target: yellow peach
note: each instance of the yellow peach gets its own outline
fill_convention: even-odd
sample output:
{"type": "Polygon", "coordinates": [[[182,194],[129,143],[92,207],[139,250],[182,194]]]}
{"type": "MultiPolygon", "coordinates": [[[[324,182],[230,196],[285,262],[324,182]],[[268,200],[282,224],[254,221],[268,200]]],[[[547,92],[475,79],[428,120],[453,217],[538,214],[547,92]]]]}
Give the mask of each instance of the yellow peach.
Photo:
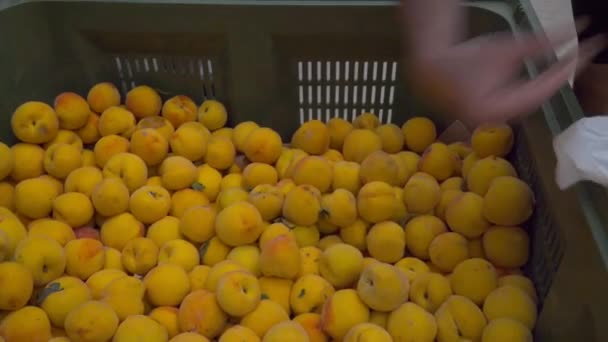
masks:
{"type": "Polygon", "coordinates": [[[342,150],[343,145],[346,137],[353,129],[353,125],[349,122],[341,118],[333,118],[327,122],[327,127],[329,132],[330,140],[330,148],[338,150],[342,150]]]}
{"type": "Polygon", "coordinates": [[[104,303],[96,301],[87,301],[70,312],[67,316],[65,322],[65,330],[67,334],[72,341],[102,341],[109,340],[114,334],[118,326],[119,321],[117,316],[110,306],[104,303]]]}
{"type": "Polygon", "coordinates": [[[409,280],[405,273],[398,267],[381,262],[374,262],[367,265],[362,271],[356,287],[357,292],[362,301],[371,309],[384,312],[389,312],[397,309],[400,305],[408,300],[409,286],[409,280]]]}
{"type": "Polygon", "coordinates": [[[422,172],[418,172],[410,177],[404,188],[404,202],[408,211],[417,214],[426,214],[431,213],[438,203],[440,198],[441,191],[436,179],[428,174],[422,172]]]}
{"type": "Polygon", "coordinates": [[[528,260],[530,242],[527,234],[524,230],[518,227],[502,227],[496,226],[489,229],[483,236],[483,250],[488,260],[498,267],[509,268],[515,268],[522,267],[528,260]]]}
{"type": "Polygon", "coordinates": [[[51,339],[51,325],[45,312],[40,308],[33,306],[26,306],[7,315],[0,323],[0,336],[4,338],[7,342],[36,341],[47,341],[51,339]]]}
{"type": "Polygon", "coordinates": [[[181,331],[187,331],[196,332],[210,339],[219,336],[224,329],[227,321],[227,316],[222,310],[218,304],[215,294],[206,290],[196,290],[187,295],[182,302],[179,309],[178,318],[181,331]]]}
{"type": "Polygon", "coordinates": [[[467,174],[467,186],[469,190],[483,196],[485,195],[491,183],[496,177],[505,176],[509,176],[516,177],[517,175],[515,170],[509,162],[499,157],[490,156],[485,158],[481,159],[474,163],[467,174]]]}
{"type": "Polygon", "coordinates": [[[366,184],[375,181],[380,181],[392,185],[397,185],[398,177],[400,169],[399,163],[389,154],[381,150],[370,153],[362,162],[360,168],[360,176],[362,184],[366,184]]]}
{"type": "Polygon", "coordinates": [[[480,309],[471,301],[465,297],[456,295],[452,295],[447,299],[435,313],[435,318],[437,322],[437,341],[456,341],[466,339],[473,341],[479,340],[486,325],[486,319],[480,309]]]}
{"type": "MultiPolygon", "coordinates": [[[[285,195],[274,186],[267,184],[260,184],[253,188],[247,197],[247,201],[255,206],[258,210],[264,221],[271,221],[278,217],[281,213],[285,195]]],[[[223,208],[224,204],[220,203],[223,208]]]]}
{"type": "Polygon", "coordinates": [[[129,202],[129,208],[131,213],[141,222],[145,224],[151,224],[165,217],[169,212],[171,204],[171,196],[167,190],[159,186],[143,186],[131,194],[129,202]]]}
{"type": "Polygon", "coordinates": [[[484,329],[481,339],[481,342],[532,342],[533,338],[532,334],[528,328],[523,324],[513,319],[507,318],[496,318],[498,319],[491,320],[484,329]]]}
{"type": "Polygon", "coordinates": [[[47,314],[52,324],[57,327],[63,328],[65,320],[69,313],[83,303],[91,299],[91,294],[89,289],[83,281],[77,278],[68,276],[65,276],[54,280],[43,288],[36,299],[37,303],[47,314]]]}
{"type": "Polygon", "coordinates": [[[257,246],[253,245],[245,245],[241,246],[234,247],[226,257],[227,260],[233,261],[242,266],[254,275],[258,276],[261,274],[259,262],[260,258],[260,250],[257,246]]]}
{"type": "Polygon", "coordinates": [[[373,131],[365,129],[354,129],[345,138],[343,146],[343,151],[344,159],[348,161],[353,161],[361,164],[365,158],[373,152],[377,151],[382,149],[382,143],[379,136],[373,131]]]}
{"type": "Polygon", "coordinates": [[[443,272],[450,272],[462,261],[468,259],[469,255],[468,248],[468,244],[466,238],[459,234],[454,232],[446,232],[438,235],[434,238],[429,246],[429,255],[430,259],[435,266],[443,272]]]}
{"type": "Polygon", "coordinates": [[[432,314],[428,312],[423,308],[413,303],[404,303],[390,314],[387,323],[387,331],[394,340],[399,341],[434,341],[437,334],[437,324],[432,314]]]}
{"type": "Polygon", "coordinates": [[[219,342],[230,342],[234,341],[251,342],[260,342],[260,339],[253,330],[250,329],[241,325],[234,325],[223,332],[218,341],[219,342]]]}
{"type": "Polygon", "coordinates": [[[289,315],[291,311],[290,302],[290,298],[291,290],[293,286],[293,282],[291,279],[287,279],[275,277],[267,277],[263,276],[259,278],[259,282],[261,293],[261,300],[269,300],[279,304],[282,309],[289,315]]]}
{"type": "Polygon", "coordinates": [[[67,243],[65,247],[65,254],[66,258],[65,273],[72,276],[85,280],[90,276],[103,268],[105,260],[104,254],[105,252],[103,246],[100,241],[89,238],[80,238],[67,243]]]}
{"type": "Polygon", "coordinates": [[[90,197],[96,185],[100,183],[103,179],[103,174],[99,169],[95,167],[88,166],[79,168],[71,172],[67,177],[65,181],[65,192],[78,192],[90,197]]]}
{"type": "Polygon", "coordinates": [[[192,99],[187,96],[183,95],[178,95],[169,99],[163,104],[162,109],[162,116],[170,122],[172,126],[176,128],[180,127],[183,123],[195,121],[197,120],[197,107],[195,103],[192,99]]]}
{"type": "Polygon", "coordinates": [[[113,106],[119,106],[121,97],[120,93],[116,87],[111,83],[107,82],[103,82],[94,85],[89,91],[87,97],[87,101],[90,107],[94,112],[98,113],[102,113],[106,109],[113,106]]]}
{"type": "Polygon", "coordinates": [[[98,213],[107,217],[118,215],[126,211],[129,206],[129,191],[125,184],[120,179],[114,178],[107,178],[98,183],[93,189],[91,196],[92,203],[98,213]]]}
{"type": "Polygon", "coordinates": [[[32,219],[35,219],[47,217],[51,212],[54,199],[58,196],[58,192],[54,183],[47,179],[40,177],[38,178],[33,178],[22,181],[15,186],[15,205],[17,213],[32,219]]]}
{"type": "Polygon", "coordinates": [[[27,179],[38,177],[44,173],[44,161],[45,151],[40,146],[31,144],[21,143],[11,146],[11,155],[13,163],[11,174],[10,173],[12,179],[17,182],[27,179]]]}
{"type": "Polygon", "coordinates": [[[158,253],[159,249],[154,242],[150,239],[142,237],[137,237],[128,241],[122,250],[121,258],[124,268],[129,272],[136,275],[143,275],[147,273],[157,264],[158,258],[158,253]]]}
{"type": "Polygon", "coordinates": [[[262,274],[268,277],[278,277],[288,279],[292,279],[296,278],[300,271],[300,256],[299,249],[294,237],[291,235],[280,235],[265,243],[261,246],[260,261],[259,263],[262,274]]]}
{"type": "Polygon", "coordinates": [[[247,165],[243,171],[243,179],[244,185],[246,189],[252,189],[259,185],[266,184],[271,185],[275,185],[278,180],[278,175],[276,169],[270,165],[261,163],[255,163],[255,162],[247,165]]]}
{"type": "Polygon", "coordinates": [[[56,197],[53,202],[53,218],[59,221],[65,222],[74,228],[82,227],[88,223],[93,219],[94,212],[94,208],[88,196],[78,192],[67,192],[56,197]]]}
{"type": "Polygon", "coordinates": [[[206,155],[208,148],[208,136],[194,126],[183,126],[176,129],[176,130],[170,137],[169,141],[173,154],[184,157],[193,162],[201,159],[206,155]]]}
{"type": "Polygon", "coordinates": [[[161,163],[167,155],[169,146],[167,141],[159,131],[151,128],[147,128],[143,129],[138,129],[132,134],[130,142],[130,151],[141,158],[148,166],[153,166],[161,163]]]}
{"type": "Polygon", "coordinates": [[[465,192],[455,197],[446,208],[445,213],[446,222],[453,231],[459,233],[468,238],[472,239],[480,237],[490,227],[490,223],[485,219],[482,212],[483,210],[484,201],[482,197],[475,193],[471,192],[465,192]]]}
{"type": "Polygon", "coordinates": [[[390,220],[394,215],[396,207],[395,203],[396,199],[395,193],[392,187],[386,183],[377,181],[373,181],[364,185],[359,192],[357,196],[357,209],[361,218],[370,223],[376,223],[388,220],[390,220]]]}
{"type": "Polygon", "coordinates": [[[244,153],[249,160],[253,162],[259,162],[269,164],[274,164],[280,156],[282,148],[282,143],[281,136],[272,129],[264,127],[260,127],[253,130],[248,136],[245,141],[244,148],[244,153]]]}
{"type": "Polygon", "coordinates": [[[319,268],[320,274],[332,284],[336,288],[344,288],[353,284],[358,279],[363,267],[363,255],[359,250],[352,246],[342,243],[338,243],[324,250],[319,259],[319,268]]]}
{"type": "Polygon", "coordinates": [[[348,332],[352,327],[369,320],[369,309],[361,300],[354,289],[343,289],[335,292],[324,304],[321,315],[321,324],[322,328],[328,335],[337,340],[341,340],[348,332]]]}
{"type": "Polygon", "coordinates": [[[178,265],[170,263],[164,263],[151,269],[146,275],[143,281],[146,288],[146,295],[151,304],[155,306],[176,306],[180,304],[184,298],[190,291],[190,280],[185,270],[178,265]]]}
{"type": "Polygon", "coordinates": [[[445,144],[441,143],[433,143],[426,149],[420,159],[418,167],[419,171],[424,172],[432,176],[439,181],[445,180],[452,176],[455,172],[455,167],[454,158],[459,158],[451,152],[445,144]]]}
{"type": "Polygon", "coordinates": [[[492,292],[497,286],[498,278],[495,268],[486,260],[479,258],[473,258],[462,261],[455,267],[450,277],[451,286],[455,294],[463,296],[468,298],[476,304],[481,305],[490,292],[492,292]]]}
{"type": "Polygon", "coordinates": [[[203,265],[213,266],[226,259],[227,256],[230,251],[230,247],[226,245],[216,236],[210,240],[202,244],[199,250],[201,262],[203,265]]]}
{"type": "Polygon", "coordinates": [[[63,222],[46,218],[48,219],[41,219],[33,221],[28,225],[28,237],[47,237],[52,239],[58,242],[61,246],[65,246],[68,241],[75,239],[75,235],[73,230],[70,226],[63,222]]]}
{"type": "Polygon", "coordinates": [[[101,240],[105,246],[117,249],[118,251],[122,251],[127,242],[135,238],[143,236],[144,229],[144,225],[140,222],[130,213],[123,213],[112,217],[105,221],[100,230],[101,240]]]}
{"type": "Polygon", "coordinates": [[[425,260],[429,260],[429,247],[434,238],[440,234],[445,233],[447,229],[444,223],[436,217],[431,215],[421,215],[411,219],[405,226],[405,238],[407,242],[408,251],[415,257],[425,260]]]}
{"type": "Polygon", "coordinates": [[[433,314],[443,303],[448,298],[453,294],[450,282],[447,278],[440,274],[427,272],[418,276],[411,284],[410,293],[411,301],[415,303],[424,309],[433,314]]]}
{"type": "Polygon", "coordinates": [[[181,234],[193,242],[200,243],[207,241],[215,235],[216,226],[214,225],[216,221],[216,211],[210,205],[196,205],[198,206],[193,206],[186,210],[180,218],[180,222],[179,227],[181,234]]]}
{"type": "Polygon", "coordinates": [[[156,90],[147,86],[137,86],[129,91],[126,96],[125,103],[127,109],[133,113],[137,119],[141,118],[160,115],[159,114],[161,110],[162,101],[156,90]]]}
{"type": "Polygon", "coordinates": [[[333,168],[332,187],[333,190],[344,189],[349,191],[354,194],[357,194],[361,186],[360,175],[360,167],[358,163],[345,161],[341,161],[333,164],[333,168]]]}
{"type": "Polygon", "coordinates": [[[330,140],[329,130],[325,124],[318,120],[312,120],[302,124],[294,133],[291,140],[291,146],[294,148],[300,149],[312,155],[320,155],[326,152],[329,148],[330,140]]]}
{"type": "Polygon", "coordinates": [[[495,178],[490,184],[489,188],[483,199],[483,215],[489,221],[497,225],[508,226],[516,226],[520,225],[529,219],[532,214],[534,206],[534,194],[528,185],[521,180],[510,176],[501,176],[495,178]]]}
{"type": "Polygon", "coordinates": [[[66,264],[66,255],[61,245],[56,241],[46,237],[29,237],[19,242],[15,249],[14,260],[24,265],[31,273],[36,286],[43,286],[49,282],[61,276],[65,270],[66,264]]]}
{"type": "Polygon", "coordinates": [[[255,129],[259,127],[258,124],[252,121],[246,121],[238,124],[234,127],[232,138],[233,143],[237,151],[244,152],[245,142],[249,134],[255,129]]]}
{"type": "Polygon", "coordinates": [[[271,300],[261,300],[256,308],[251,312],[243,317],[240,322],[241,325],[250,329],[260,338],[264,336],[272,327],[282,322],[289,321],[289,315],[283,310],[279,304],[271,300]]]}
{"type": "Polygon", "coordinates": [[[277,324],[272,327],[268,330],[264,336],[263,341],[266,342],[280,342],[286,340],[296,342],[308,342],[309,338],[305,329],[297,323],[289,321],[285,321],[277,324]]]}
{"type": "Polygon", "coordinates": [[[23,104],[18,107],[13,114],[11,120],[11,125],[13,132],[18,139],[26,143],[37,144],[45,143],[52,140],[56,135],[59,128],[59,121],[55,112],[51,107],[44,103],[35,101],[31,101],[23,104]]]}
{"type": "Polygon", "coordinates": [[[148,174],[147,167],[144,161],[137,155],[130,153],[120,153],[110,158],[103,168],[103,174],[104,178],[118,178],[122,180],[131,193],[146,184],[148,174]]]}
{"type": "Polygon", "coordinates": [[[129,110],[119,107],[114,106],[108,108],[101,113],[98,128],[101,136],[118,135],[127,138],[129,138],[135,129],[136,121],[134,114],[129,110]]]}
{"type": "Polygon", "coordinates": [[[113,338],[113,341],[118,342],[127,342],[139,339],[151,342],[163,342],[168,340],[168,333],[166,328],[154,320],[144,315],[133,315],[128,317],[119,325],[113,338]]]}
{"type": "Polygon", "coordinates": [[[59,122],[59,126],[64,129],[73,130],[79,129],[85,125],[89,117],[90,111],[89,105],[86,100],[76,93],[70,92],[65,92],[60,94],[55,98],[54,107],[59,122]]]}
{"type": "Polygon", "coordinates": [[[533,300],[521,289],[510,285],[506,285],[497,288],[488,295],[483,305],[483,312],[490,321],[500,318],[510,318],[523,324],[529,329],[533,328],[536,322],[537,317],[536,306],[533,300]]]}
{"type": "Polygon", "coordinates": [[[321,208],[320,204],[321,198],[319,190],[311,185],[299,185],[292,189],[285,197],[283,204],[282,213],[283,217],[292,223],[297,225],[308,226],[314,225],[318,221],[321,208]]]}
{"type": "Polygon", "coordinates": [[[179,218],[181,218],[187,210],[196,206],[205,206],[209,204],[209,201],[203,193],[192,189],[185,188],[181,190],[174,192],[171,198],[171,204],[170,215],[179,218]]]}
{"type": "Polygon", "coordinates": [[[164,160],[160,166],[159,173],[162,181],[162,185],[168,190],[180,190],[191,186],[197,178],[197,169],[191,161],[181,156],[170,156],[164,160]]]}
{"type": "Polygon", "coordinates": [[[198,121],[206,127],[211,131],[215,131],[224,127],[227,121],[227,112],[225,106],[221,102],[214,100],[205,100],[201,105],[198,110],[198,121]]]}
{"type": "Polygon", "coordinates": [[[430,119],[423,117],[414,117],[405,122],[402,128],[403,136],[404,134],[405,144],[408,149],[418,153],[421,153],[436,140],[436,129],[434,124],[430,119]]]}
{"type": "Polygon", "coordinates": [[[11,262],[0,262],[0,274],[6,275],[10,275],[10,277],[4,277],[0,278],[0,286],[2,287],[2,291],[0,291],[0,309],[13,311],[21,308],[26,305],[33,293],[34,283],[32,275],[29,269],[21,263],[9,261],[11,262]]]}
{"type": "Polygon", "coordinates": [[[173,338],[173,337],[178,335],[180,331],[179,325],[178,316],[179,309],[174,307],[168,306],[160,306],[152,310],[148,315],[151,318],[166,328],[169,338],[173,338]]]}
{"type": "Polygon", "coordinates": [[[115,155],[125,152],[129,152],[129,140],[121,136],[116,135],[112,134],[103,137],[97,141],[94,147],[95,161],[96,159],[97,166],[103,168],[108,161],[115,155]]]}
{"type": "Polygon", "coordinates": [[[253,311],[257,306],[260,300],[261,292],[259,283],[257,278],[248,272],[244,271],[233,271],[225,274],[219,278],[216,295],[219,306],[228,314],[235,317],[242,317],[253,311]]]}
{"type": "Polygon", "coordinates": [[[50,145],[50,147],[45,151],[44,166],[45,171],[50,175],[59,179],[64,179],[74,170],[82,166],[82,158],[80,150],[72,145],[61,143],[50,145]]]}
{"type": "Polygon", "coordinates": [[[510,152],[514,142],[513,132],[510,126],[506,124],[482,124],[475,129],[471,138],[471,145],[473,150],[479,157],[484,158],[489,156],[504,157],[510,152]]]}
{"type": "Polygon", "coordinates": [[[401,151],[403,147],[404,143],[404,137],[403,133],[400,128],[396,125],[392,124],[386,124],[380,126],[376,128],[376,133],[380,138],[382,142],[382,148],[385,152],[390,153],[397,153],[401,151]]]}
{"type": "Polygon", "coordinates": [[[164,118],[156,116],[147,117],[140,120],[137,124],[137,130],[152,128],[158,132],[168,141],[174,132],[175,128],[170,121],[164,118]]]}
{"type": "Polygon", "coordinates": [[[54,139],[44,144],[43,147],[47,149],[54,144],[58,144],[61,143],[71,145],[75,147],[80,150],[84,149],[83,148],[83,142],[77,134],[73,131],[64,129],[60,129],[54,139]]]}

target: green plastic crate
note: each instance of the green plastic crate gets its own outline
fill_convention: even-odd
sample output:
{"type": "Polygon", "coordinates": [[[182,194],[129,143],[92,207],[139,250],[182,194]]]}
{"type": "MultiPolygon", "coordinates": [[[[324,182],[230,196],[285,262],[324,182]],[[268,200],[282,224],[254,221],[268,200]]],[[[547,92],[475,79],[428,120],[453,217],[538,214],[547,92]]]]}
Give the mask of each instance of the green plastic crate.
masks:
{"type": "MultiPolygon", "coordinates": [[[[411,95],[403,81],[401,63],[399,13],[396,1],[177,1],[161,0],[124,2],[64,1],[0,1],[0,118],[0,139],[14,142],[10,129],[10,115],[19,104],[28,100],[51,101],[58,93],[68,90],[85,94],[95,82],[112,81],[125,92],[135,85],[148,84],[158,89],[165,98],[179,93],[188,95],[200,102],[205,98],[217,98],[228,105],[231,125],[249,119],[275,128],[287,139],[301,122],[313,118],[327,119],[336,115],[350,119],[365,110],[377,113],[382,121],[400,124],[413,115],[428,114],[441,128],[449,124],[447,116],[426,111],[411,95]]],[[[540,341],[607,341],[608,327],[600,322],[608,313],[608,297],[602,291],[608,288],[607,198],[603,188],[585,183],[563,192],[557,189],[554,180],[555,157],[552,151],[552,137],[583,115],[570,88],[566,87],[516,129],[517,139],[512,158],[520,174],[534,189],[538,206],[529,224],[532,241],[531,261],[525,270],[535,283],[540,299],[540,315],[534,336],[540,341]]],[[[521,28],[539,30],[540,26],[528,2],[516,6],[509,2],[467,2],[470,32],[478,34],[507,30],[517,33],[521,28]]],[[[542,66],[528,63],[527,73],[534,75],[542,66]]]]}

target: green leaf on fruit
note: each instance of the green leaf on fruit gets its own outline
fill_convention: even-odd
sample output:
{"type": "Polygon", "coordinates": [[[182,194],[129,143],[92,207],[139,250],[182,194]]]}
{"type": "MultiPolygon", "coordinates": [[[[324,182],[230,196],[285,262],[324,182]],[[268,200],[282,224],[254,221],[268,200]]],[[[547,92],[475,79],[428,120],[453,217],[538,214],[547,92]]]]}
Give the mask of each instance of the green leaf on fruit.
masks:
{"type": "Polygon", "coordinates": [[[267,295],[268,294],[262,293],[260,298],[262,299],[260,300],[267,300],[271,298],[267,295]]]}
{"type": "Polygon", "coordinates": [[[49,284],[43,289],[39,292],[36,298],[36,303],[37,305],[41,305],[49,295],[50,295],[57,292],[63,291],[63,289],[59,283],[54,282],[49,284]]]}
{"type": "Polygon", "coordinates": [[[298,298],[301,298],[305,296],[306,292],[304,288],[302,288],[298,295],[298,298]]]}
{"type": "Polygon", "coordinates": [[[202,183],[198,182],[194,182],[191,187],[195,190],[198,191],[204,191],[205,187],[202,183]]]}

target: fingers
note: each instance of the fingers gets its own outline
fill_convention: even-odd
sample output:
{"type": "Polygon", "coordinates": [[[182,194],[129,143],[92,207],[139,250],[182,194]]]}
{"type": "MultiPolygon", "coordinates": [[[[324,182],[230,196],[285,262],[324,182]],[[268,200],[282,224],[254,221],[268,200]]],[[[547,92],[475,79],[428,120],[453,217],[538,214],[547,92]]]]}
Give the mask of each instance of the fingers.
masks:
{"type": "Polygon", "coordinates": [[[608,46],[608,37],[604,34],[599,34],[601,35],[596,35],[581,42],[579,46],[577,59],[576,72],[577,76],[586,66],[588,66],[597,55],[608,46]]]}

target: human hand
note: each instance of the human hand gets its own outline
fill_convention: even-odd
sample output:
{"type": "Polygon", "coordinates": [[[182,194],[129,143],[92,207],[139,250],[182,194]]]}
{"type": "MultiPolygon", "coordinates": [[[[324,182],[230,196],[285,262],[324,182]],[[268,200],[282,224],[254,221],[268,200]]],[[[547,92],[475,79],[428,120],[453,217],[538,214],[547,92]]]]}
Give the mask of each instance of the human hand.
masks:
{"type": "Polygon", "coordinates": [[[546,39],[532,34],[525,34],[517,39],[509,34],[498,34],[493,36],[484,36],[431,51],[427,54],[414,56],[411,60],[409,74],[415,91],[428,102],[436,106],[438,110],[455,115],[460,120],[470,125],[476,125],[482,123],[502,123],[534,111],[566,83],[574,70],[586,66],[606,45],[606,37],[598,36],[590,38],[580,44],[576,55],[568,56],[551,66],[534,79],[528,80],[520,78],[525,58],[538,58],[553,52],[552,44],[546,39]]]}

